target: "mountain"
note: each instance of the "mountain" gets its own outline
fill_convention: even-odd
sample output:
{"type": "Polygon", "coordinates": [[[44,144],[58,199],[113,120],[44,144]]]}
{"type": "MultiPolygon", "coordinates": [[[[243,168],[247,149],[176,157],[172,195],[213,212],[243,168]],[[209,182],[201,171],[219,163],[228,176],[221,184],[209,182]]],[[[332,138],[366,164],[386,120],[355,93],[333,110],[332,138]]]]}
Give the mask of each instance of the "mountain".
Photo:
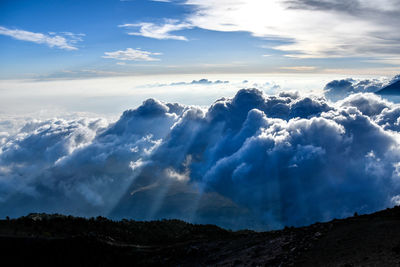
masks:
{"type": "Polygon", "coordinates": [[[246,230],[233,232],[213,225],[195,225],[176,220],[167,220],[144,222],[130,220],[112,221],[102,217],[88,219],[62,215],[34,214],[15,219],[0,220],[0,250],[2,254],[1,263],[5,266],[23,266],[39,264],[45,266],[118,266],[132,265],[137,266],[229,266],[398,266],[400,262],[400,206],[368,215],[355,215],[350,218],[315,224],[300,228],[287,227],[283,230],[266,232],[257,232],[246,230]]]}
{"type": "Polygon", "coordinates": [[[376,94],[385,95],[400,95],[400,80],[397,81],[387,86],[376,92],[376,94]]]}

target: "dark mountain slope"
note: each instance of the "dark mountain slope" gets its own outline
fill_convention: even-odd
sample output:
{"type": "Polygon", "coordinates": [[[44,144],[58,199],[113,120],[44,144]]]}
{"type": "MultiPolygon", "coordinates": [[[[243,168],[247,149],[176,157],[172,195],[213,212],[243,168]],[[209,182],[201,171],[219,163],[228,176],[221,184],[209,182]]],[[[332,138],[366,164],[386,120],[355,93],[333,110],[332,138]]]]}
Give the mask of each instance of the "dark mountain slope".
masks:
{"type": "Polygon", "coordinates": [[[383,95],[400,95],[400,80],[398,81],[393,83],[387,86],[376,92],[376,94],[383,95]]]}
{"type": "Polygon", "coordinates": [[[0,248],[3,266],[13,265],[92,266],[171,266],[353,266],[398,266],[400,262],[400,206],[369,215],[357,216],[341,220],[335,220],[325,223],[317,223],[307,227],[297,228],[288,228],[278,231],[264,232],[242,231],[234,232],[225,230],[212,225],[194,225],[176,220],[167,220],[150,222],[122,221],[116,222],[100,217],[93,219],[87,219],[58,215],[34,214],[17,219],[0,221],[0,248]]]}

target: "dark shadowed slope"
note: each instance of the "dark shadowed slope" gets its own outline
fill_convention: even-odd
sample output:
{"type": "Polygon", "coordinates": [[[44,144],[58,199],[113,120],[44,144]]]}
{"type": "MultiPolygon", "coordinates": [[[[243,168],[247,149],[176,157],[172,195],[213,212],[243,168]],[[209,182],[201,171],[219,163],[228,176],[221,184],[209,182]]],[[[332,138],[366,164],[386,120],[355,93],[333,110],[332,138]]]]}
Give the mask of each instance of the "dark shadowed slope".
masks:
{"type": "Polygon", "coordinates": [[[387,86],[376,92],[377,94],[384,95],[400,95],[400,80],[398,81],[393,83],[387,86]]]}
{"type": "Polygon", "coordinates": [[[323,223],[317,223],[307,227],[297,228],[288,228],[278,231],[264,232],[242,231],[232,232],[210,225],[195,225],[176,220],[168,220],[148,222],[141,222],[124,220],[117,222],[100,217],[93,219],[87,219],[58,215],[34,214],[17,219],[0,221],[0,250],[2,254],[2,262],[6,264],[21,265],[36,264],[58,266],[62,265],[77,266],[158,266],[162,264],[166,266],[293,266],[398,266],[400,262],[400,206],[369,215],[355,216],[350,218],[323,223]]]}

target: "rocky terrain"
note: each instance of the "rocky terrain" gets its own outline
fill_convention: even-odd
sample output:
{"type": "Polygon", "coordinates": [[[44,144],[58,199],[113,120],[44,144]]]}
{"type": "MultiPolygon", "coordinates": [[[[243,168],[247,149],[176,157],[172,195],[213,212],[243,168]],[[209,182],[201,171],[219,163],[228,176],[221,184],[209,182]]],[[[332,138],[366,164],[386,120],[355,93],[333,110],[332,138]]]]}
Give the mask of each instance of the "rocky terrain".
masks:
{"type": "Polygon", "coordinates": [[[368,215],[354,216],[350,218],[315,224],[299,228],[287,227],[283,230],[266,232],[257,232],[246,230],[236,232],[225,230],[213,225],[195,225],[176,220],[166,220],[147,222],[140,222],[131,220],[113,221],[100,217],[87,219],[61,215],[33,214],[16,219],[0,220],[0,246],[2,266],[34,266],[38,265],[67,266],[135,266],[184,266],[400,266],[400,206],[368,215]]]}

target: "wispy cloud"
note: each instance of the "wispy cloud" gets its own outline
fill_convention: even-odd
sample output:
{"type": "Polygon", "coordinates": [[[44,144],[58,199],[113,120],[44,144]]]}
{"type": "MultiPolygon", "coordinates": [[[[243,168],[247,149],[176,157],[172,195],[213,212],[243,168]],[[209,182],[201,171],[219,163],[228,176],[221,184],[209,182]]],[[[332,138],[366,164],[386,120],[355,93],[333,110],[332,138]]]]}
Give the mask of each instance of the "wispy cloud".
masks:
{"type": "Polygon", "coordinates": [[[81,33],[75,34],[77,33],[65,32],[60,33],[70,38],[69,42],[75,44],[75,43],[83,41],[83,37],[86,36],[85,34],[81,33]]]}
{"type": "Polygon", "coordinates": [[[159,61],[160,59],[152,57],[153,56],[157,56],[162,54],[158,53],[150,52],[138,49],[127,48],[126,50],[120,50],[112,52],[105,52],[103,58],[107,58],[126,61],[159,61]]]}
{"type": "Polygon", "coordinates": [[[118,25],[118,27],[125,28],[131,28],[139,30],[135,32],[128,32],[129,35],[133,35],[140,36],[157,39],[169,39],[187,41],[187,38],[184,36],[171,34],[171,32],[178,31],[194,27],[190,24],[185,22],[180,22],[177,20],[167,19],[164,24],[158,24],[147,22],[138,23],[134,24],[128,24],[118,25]]]}
{"type": "Polygon", "coordinates": [[[382,58],[378,58],[366,60],[364,61],[367,62],[378,63],[385,64],[389,65],[400,66],[400,57],[391,57],[387,58],[383,57],[382,58]]]}
{"type": "Polygon", "coordinates": [[[50,47],[55,47],[60,49],[71,50],[79,50],[75,45],[78,41],[83,41],[82,36],[83,38],[84,34],[76,34],[69,32],[64,32],[60,34],[55,33],[51,32],[47,34],[31,32],[23,30],[15,29],[11,29],[4,27],[0,26],[0,35],[9,36],[15,39],[24,41],[33,42],[39,44],[44,44],[50,47]]]}
{"type": "Polygon", "coordinates": [[[397,8],[400,0],[385,0],[378,2],[371,0],[354,0],[350,1],[336,0],[325,0],[321,1],[307,0],[277,0],[273,1],[257,0],[248,1],[238,0],[186,0],[180,3],[188,6],[191,12],[181,20],[167,20],[163,23],[143,22],[132,24],[119,25],[119,27],[138,29],[127,34],[159,39],[187,40],[186,36],[170,34],[171,32],[194,28],[226,32],[244,31],[251,33],[254,37],[266,38],[280,41],[280,45],[270,45],[266,47],[285,52],[287,57],[302,58],[332,58],[349,57],[384,58],[391,62],[391,58],[398,57],[400,50],[398,43],[400,34],[397,28],[400,23],[400,12],[397,8]]]}
{"type": "Polygon", "coordinates": [[[187,0],[183,3],[192,8],[192,12],[186,17],[185,21],[195,27],[210,30],[227,32],[232,31],[246,31],[257,37],[275,39],[285,42],[281,45],[268,47],[286,52],[287,56],[299,58],[363,57],[394,57],[400,53],[398,42],[400,35],[398,28],[400,21],[399,0],[393,0],[378,1],[372,0],[354,0],[350,1],[336,0],[315,1],[311,0],[277,0],[273,1],[257,0],[248,1],[238,0],[187,0]]]}
{"type": "Polygon", "coordinates": [[[303,72],[306,71],[312,71],[318,69],[314,66],[288,66],[284,67],[280,67],[280,69],[284,70],[299,71],[303,72]]]}

